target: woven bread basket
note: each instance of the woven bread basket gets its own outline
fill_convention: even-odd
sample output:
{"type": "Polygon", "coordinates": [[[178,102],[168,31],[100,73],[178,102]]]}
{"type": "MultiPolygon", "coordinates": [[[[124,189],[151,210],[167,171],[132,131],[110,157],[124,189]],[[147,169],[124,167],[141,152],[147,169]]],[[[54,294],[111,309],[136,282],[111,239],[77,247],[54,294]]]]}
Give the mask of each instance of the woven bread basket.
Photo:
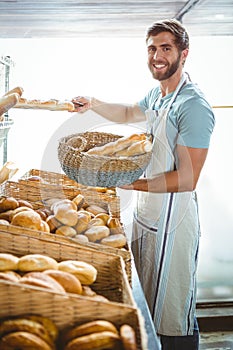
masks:
{"type": "Polygon", "coordinates": [[[151,156],[151,152],[147,152],[136,156],[128,157],[104,156],[87,154],[87,151],[96,146],[101,146],[107,143],[118,140],[121,136],[109,133],[99,132],[86,132],[84,133],[74,134],[64,137],[59,140],[58,151],[58,156],[62,169],[68,177],[86,186],[115,187],[131,183],[137,180],[142,175],[150,160],[151,156]]]}
{"type": "Polygon", "coordinates": [[[111,301],[125,304],[135,306],[135,303],[133,298],[131,289],[124,266],[125,265],[123,259],[119,256],[107,252],[103,252],[83,246],[59,241],[54,241],[47,235],[35,236],[31,236],[18,231],[16,227],[1,225],[0,228],[0,234],[1,238],[0,243],[0,253],[6,253],[13,254],[17,256],[21,256],[29,254],[41,254],[49,256],[60,262],[64,260],[79,260],[93,265],[98,271],[96,281],[90,286],[95,292],[104,296],[111,301]]]}

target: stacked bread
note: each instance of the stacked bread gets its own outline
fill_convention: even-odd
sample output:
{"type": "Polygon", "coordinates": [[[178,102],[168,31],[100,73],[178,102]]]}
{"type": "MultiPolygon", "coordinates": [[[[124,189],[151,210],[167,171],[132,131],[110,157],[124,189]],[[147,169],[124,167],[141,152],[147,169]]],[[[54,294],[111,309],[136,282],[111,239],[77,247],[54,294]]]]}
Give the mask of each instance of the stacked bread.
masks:
{"type": "Polygon", "coordinates": [[[5,319],[0,322],[0,349],[4,350],[23,349],[46,350],[55,350],[59,332],[54,322],[47,318],[39,315],[24,315],[5,319]]]}
{"type": "Polygon", "coordinates": [[[121,325],[119,330],[112,322],[110,322],[102,319],[84,323],[80,325],[75,326],[65,330],[61,336],[61,343],[63,344],[62,348],[65,350],[73,350],[77,349],[82,350],[106,349],[131,350],[136,350],[137,348],[136,337],[134,329],[130,325],[126,324],[121,325]]]}
{"type": "Polygon", "coordinates": [[[0,321],[0,349],[5,350],[22,349],[45,350],[54,350],[59,348],[61,350],[99,350],[103,349],[116,350],[137,350],[136,335],[134,330],[129,324],[124,324],[118,327],[113,323],[104,319],[100,319],[79,324],[60,331],[52,320],[44,316],[27,314],[22,316],[10,317],[0,321]]]}
{"type": "Polygon", "coordinates": [[[42,288],[58,293],[72,293],[90,297],[96,300],[108,301],[108,299],[94,291],[91,286],[96,281],[97,275],[97,269],[91,264],[83,261],[75,260],[66,260],[59,262],[48,256],[41,254],[28,254],[21,257],[18,257],[12,254],[4,253],[0,253],[0,280],[2,280],[19,283],[21,285],[32,286],[42,288]]]}
{"type": "Polygon", "coordinates": [[[48,233],[54,233],[58,235],[68,237],[81,243],[95,242],[117,248],[122,248],[126,246],[126,237],[123,228],[119,219],[110,215],[105,208],[85,202],[85,197],[81,194],[79,194],[72,199],[51,199],[48,204],[48,207],[35,210],[30,202],[23,200],[16,199],[13,197],[4,196],[0,198],[0,224],[7,225],[11,224],[17,226],[37,230],[48,233]]]}
{"type": "Polygon", "coordinates": [[[146,134],[142,133],[143,134],[134,134],[126,137],[122,137],[114,141],[107,143],[102,146],[97,146],[92,148],[86,152],[87,154],[94,155],[120,157],[128,157],[135,156],[146,153],[151,151],[152,147],[152,143],[150,139],[146,134]]]}

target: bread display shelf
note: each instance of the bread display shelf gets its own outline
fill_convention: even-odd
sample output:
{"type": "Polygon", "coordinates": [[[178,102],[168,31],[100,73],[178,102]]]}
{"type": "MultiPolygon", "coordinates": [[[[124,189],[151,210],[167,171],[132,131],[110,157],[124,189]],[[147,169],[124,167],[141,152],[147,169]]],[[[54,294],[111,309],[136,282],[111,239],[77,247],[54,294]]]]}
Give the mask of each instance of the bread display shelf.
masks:
{"type": "Polygon", "coordinates": [[[77,184],[77,182],[71,180],[67,177],[61,174],[43,171],[34,169],[30,171],[17,181],[8,181],[4,183],[1,189],[2,194],[10,195],[16,198],[24,199],[30,202],[37,202],[42,206],[47,199],[58,198],[66,198],[71,199],[80,194],[84,196],[88,202],[99,205],[108,210],[111,215],[120,218],[120,197],[116,195],[115,190],[100,192],[100,190],[104,191],[104,189],[87,187],[77,184]],[[27,179],[31,176],[38,176],[42,177],[43,181],[31,181],[27,179]]]}
{"type": "MultiPolygon", "coordinates": [[[[125,264],[125,268],[130,284],[131,282],[131,252],[127,249],[120,249],[96,243],[82,243],[82,245],[76,242],[71,238],[25,228],[17,226],[10,225],[8,226],[1,226],[1,230],[3,229],[13,233],[18,232],[22,234],[34,237],[47,239],[54,242],[70,244],[77,246],[82,246],[102,252],[110,253],[122,257],[125,264]]],[[[21,182],[8,181],[0,186],[0,194],[6,196],[11,196],[17,199],[21,199],[29,201],[33,206],[34,209],[39,209],[45,206],[43,199],[44,198],[41,194],[42,189],[39,187],[34,187],[29,184],[25,184],[25,181],[21,182]]],[[[110,212],[119,207],[119,197],[107,196],[101,193],[95,193],[92,191],[87,191],[84,195],[86,199],[91,201],[105,208],[110,208],[110,212]]],[[[72,194],[67,192],[71,190],[69,189],[61,187],[56,193],[48,188],[46,192],[46,187],[42,190],[47,194],[47,198],[57,198],[58,194],[62,199],[66,194],[66,198],[72,198],[79,193],[78,190],[71,189],[72,194]]]]}
{"type": "Polygon", "coordinates": [[[113,323],[118,327],[126,323],[130,325],[136,331],[137,345],[137,350],[147,350],[147,337],[144,326],[144,321],[138,309],[128,305],[124,305],[112,302],[103,302],[80,296],[66,296],[62,294],[46,291],[40,288],[28,286],[20,287],[15,283],[12,282],[0,281],[0,295],[1,301],[0,316],[1,318],[13,316],[17,316],[27,314],[36,314],[50,319],[55,323],[59,330],[65,329],[74,325],[96,320],[104,319],[113,323]]]}
{"type": "Polygon", "coordinates": [[[119,256],[105,252],[98,251],[78,244],[68,244],[65,242],[61,242],[48,239],[45,239],[43,235],[37,237],[18,232],[18,228],[13,226],[6,226],[2,225],[0,228],[0,252],[13,254],[17,256],[22,256],[28,254],[43,254],[52,257],[58,261],[69,260],[80,260],[91,264],[96,268],[98,272],[96,281],[91,286],[94,291],[101,294],[112,301],[126,304],[134,306],[135,305],[127,275],[125,271],[123,259],[119,256]]]}

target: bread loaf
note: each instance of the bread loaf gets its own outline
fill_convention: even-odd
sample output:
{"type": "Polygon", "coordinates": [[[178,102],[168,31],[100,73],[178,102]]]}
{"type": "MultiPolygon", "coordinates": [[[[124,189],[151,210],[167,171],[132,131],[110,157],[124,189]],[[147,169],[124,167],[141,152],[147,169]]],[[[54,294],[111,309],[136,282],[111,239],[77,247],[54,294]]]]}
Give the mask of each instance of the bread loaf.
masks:
{"type": "Polygon", "coordinates": [[[97,146],[92,148],[85,153],[91,154],[100,155],[112,155],[117,152],[129,147],[130,146],[134,143],[138,141],[146,140],[146,135],[144,134],[133,134],[133,135],[126,137],[122,137],[115,141],[110,142],[102,146],[97,146]]]}
{"type": "Polygon", "coordinates": [[[130,325],[126,324],[125,324],[120,327],[120,335],[124,350],[137,350],[136,335],[134,330],[130,325]]]}
{"type": "Polygon", "coordinates": [[[63,340],[66,344],[67,343],[75,338],[93,333],[107,331],[114,332],[112,333],[118,334],[118,332],[114,324],[108,321],[99,319],[101,320],[99,320],[87,322],[77,326],[73,327],[65,332],[64,331],[63,340]]]}
{"type": "Polygon", "coordinates": [[[58,264],[58,269],[62,271],[68,272],[72,274],[78,278],[81,283],[81,284],[88,285],[94,283],[97,277],[97,272],[96,268],[92,265],[83,261],[71,260],[65,260],[67,261],[63,261],[58,264]]]}
{"type": "Polygon", "coordinates": [[[78,350],[76,349],[83,350],[104,349],[120,349],[121,344],[119,335],[113,332],[108,331],[105,331],[101,332],[97,332],[82,336],[75,338],[69,342],[66,346],[64,350],[78,350]]]}
{"type": "Polygon", "coordinates": [[[11,108],[13,107],[18,103],[19,99],[19,95],[17,93],[14,93],[7,95],[0,98],[0,116],[1,116],[5,113],[11,108]]]}
{"type": "Polygon", "coordinates": [[[147,140],[142,140],[144,141],[140,141],[136,142],[129,147],[122,150],[114,153],[114,156],[123,156],[127,157],[130,156],[134,156],[148,152],[150,152],[152,148],[152,144],[151,141],[147,140]]]}
{"type": "Polygon", "coordinates": [[[71,273],[63,271],[50,269],[50,270],[43,271],[45,272],[43,273],[55,279],[58,283],[62,285],[62,286],[66,292],[78,294],[82,294],[82,287],[81,283],[78,278],[71,274],[71,273]]]}
{"type": "Polygon", "coordinates": [[[5,93],[4,96],[6,96],[10,95],[14,93],[16,93],[20,96],[22,96],[23,92],[24,91],[22,87],[21,87],[18,86],[14,88],[5,93]]]}
{"type": "Polygon", "coordinates": [[[30,100],[25,98],[20,97],[18,101],[14,106],[14,108],[33,109],[37,109],[55,111],[72,111],[74,110],[74,106],[72,102],[67,100],[62,100],[52,99],[46,100],[34,99],[30,100]]]}
{"type": "Polygon", "coordinates": [[[2,337],[7,334],[14,332],[20,332],[18,331],[28,332],[36,335],[42,339],[47,343],[51,345],[53,344],[53,339],[51,338],[49,333],[45,327],[40,323],[34,320],[32,320],[25,318],[13,318],[11,319],[7,319],[1,322],[0,327],[0,337],[2,337]]]}
{"type": "Polygon", "coordinates": [[[4,253],[0,253],[0,271],[12,270],[14,271],[18,270],[18,268],[19,258],[15,256],[12,254],[4,253]]]}
{"type": "Polygon", "coordinates": [[[42,272],[31,272],[27,273],[21,278],[19,282],[22,283],[30,285],[37,285],[43,287],[43,285],[47,288],[57,292],[63,293],[66,291],[65,290],[61,284],[59,282],[49,275],[42,272]]]}
{"type": "Polygon", "coordinates": [[[21,257],[19,259],[17,267],[20,271],[24,272],[35,271],[43,271],[49,269],[58,269],[58,264],[56,260],[51,257],[39,254],[29,254],[21,257]]]}
{"type": "Polygon", "coordinates": [[[5,350],[23,349],[44,350],[52,350],[53,348],[41,338],[38,336],[32,333],[23,331],[17,331],[19,332],[14,332],[7,334],[1,338],[0,343],[0,349],[5,350]]]}

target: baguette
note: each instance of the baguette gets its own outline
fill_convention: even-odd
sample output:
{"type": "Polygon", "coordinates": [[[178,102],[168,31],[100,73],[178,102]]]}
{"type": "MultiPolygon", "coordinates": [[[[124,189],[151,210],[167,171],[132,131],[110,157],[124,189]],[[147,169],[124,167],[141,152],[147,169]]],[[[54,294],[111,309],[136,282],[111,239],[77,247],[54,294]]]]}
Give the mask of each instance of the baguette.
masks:
{"type": "Polygon", "coordinates": [[[37,109],[55,111],[72,111],[74,110],[74,106],[72,102],[67,100],[58,100],[54,99],[46,100],[35,99],[31,100],[24,98],[20,97],[18,102],[15,104],[14,108],[33,109],[37,109]]]}
{"type": "Polygon", "coordinates": [[[6,96],[11,94],[16,93],[20,96],[22,96],[23,92],[24,91],[22,87],[17,86],[17,87],[14,88],[5,93],[3,96],[6,96]]]}
{"type": "Polygon", "coordinates": [[[133,135],[126,137],[122,137],[115,141],[110,142],[102,146],[98,146],[94,147],[86,152],[87,154],[104,155],[113,155],[113,154],[122,150],[129,147],[136,142],[146,140],[146,135],[144,134],[133,134],[133,135]]]}
{"type": "Polygon", "coordinates": [[[18,102],[20,97],[19,98],[19,94],[15,93],[13,93],[8,95],[7,95],[0,98],[0,116],[1,116],[5,113],[11,108],[15,106],[18,102]]]}
{"type": "Polygon", "coordinates": [[[115,153],[114,152],[114,156],[134,156],[148,152],[150,152],[152,148],[152,144],[151,141],[147,140],[144,140],[136,142],[129,147],[115,153]]]}

